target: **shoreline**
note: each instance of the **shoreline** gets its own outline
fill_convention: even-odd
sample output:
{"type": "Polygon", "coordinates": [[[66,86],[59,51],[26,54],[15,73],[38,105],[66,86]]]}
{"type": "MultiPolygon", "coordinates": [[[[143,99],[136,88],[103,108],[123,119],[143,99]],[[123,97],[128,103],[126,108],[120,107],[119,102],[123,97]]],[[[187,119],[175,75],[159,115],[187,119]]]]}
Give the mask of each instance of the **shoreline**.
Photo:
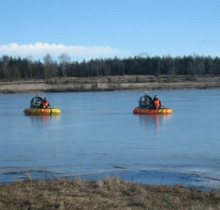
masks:
{"type": "Polygon", "coordinates": [[[197,76],[193,77],[185,76],[164,76],[155,77],[157,76],[134,75],[126,75],[122,76],[113,76],[93,77],[75,78],[77,77],[61,78],[54,78],[46,80],[30,80],[8,81],[0,81],[0,94],[19,93],[25,93],[48,92],[74,92],[97,91],[108,91],[131,90],[160,90],[195,89],[203,89],[220,88],[220,77],[208,76],[197,76]]]}
{"type": "Polygon", "coordinates": [[[182,186],[186,188],[193,188],[193,189],[205,192],[220,192],[220,180],[216,174],[210,174],[198,172],[177,171],[167,171],[155,169],[153,170],[148,169],[146,170],[129,170],[118,166],[114,166],[114,169],[110,169],[105,171],[90,171],[78,172],[72,173],[67,171],[62,173],[48,169],[34,168],[16,168],[4,169],[0,171],[0,185],[6,184],[10,184],[14,183],[18,181],[23,181],[27,180],[27,174],[32,177],[32,180],[36,181],[45,180],[57,180],[55,179],[64,180],[73,180],[77,178],[87,181],[97,181],[105,179],[107,177],[115,177],[129,183],[137,183],[141,185],[160,186],[172,187],[173,186],[178,185],[182,186]]]}

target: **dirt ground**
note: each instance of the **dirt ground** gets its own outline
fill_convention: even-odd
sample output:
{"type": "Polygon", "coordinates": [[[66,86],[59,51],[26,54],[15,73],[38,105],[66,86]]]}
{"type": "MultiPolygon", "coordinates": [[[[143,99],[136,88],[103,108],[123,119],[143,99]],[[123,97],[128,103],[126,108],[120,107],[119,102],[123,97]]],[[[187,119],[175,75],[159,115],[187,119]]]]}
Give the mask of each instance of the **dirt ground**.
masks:
{"type": "Polygon", "coordinates": [[[199,89],[216,88],[220,88],[220,77],[208,76],[199,77],[179,76],[161,76],[159,77],[153,76],[133,75],[135,76],[128,75],[123,76],[94,77],[78,78],[73,77],[69,78],[56,78],[45,80],[31,80],[9,81],[0,81],[0,93],[19,93],[34,92],[32,93],[41,92],[65,92],[88,91],[95,91],[134,90],[144,90],[167,89],[199,89]]]}

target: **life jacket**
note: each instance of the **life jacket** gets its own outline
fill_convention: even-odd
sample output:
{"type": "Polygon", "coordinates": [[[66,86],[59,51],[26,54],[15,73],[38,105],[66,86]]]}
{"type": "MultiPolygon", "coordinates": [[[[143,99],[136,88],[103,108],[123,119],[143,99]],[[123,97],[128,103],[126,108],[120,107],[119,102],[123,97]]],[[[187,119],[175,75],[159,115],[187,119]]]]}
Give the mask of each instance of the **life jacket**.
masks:
{"type": "Polygon", "coordinates": [[[48,107],[49,103],[47,101],[43,101],[42,103],[43,107],[48,107]]]}
{"type": "Polygon", "coordinates": [[[160,100],[159,99],[155,99],[154,101],[154,105],[158,108],[160,105],[160,100]]]}

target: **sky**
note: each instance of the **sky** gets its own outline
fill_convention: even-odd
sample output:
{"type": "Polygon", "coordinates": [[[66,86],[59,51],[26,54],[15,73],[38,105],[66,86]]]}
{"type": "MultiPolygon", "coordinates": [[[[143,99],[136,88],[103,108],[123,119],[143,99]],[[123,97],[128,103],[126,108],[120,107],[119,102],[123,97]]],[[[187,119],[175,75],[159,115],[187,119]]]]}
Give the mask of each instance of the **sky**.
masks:
{"type": "Polygon", "coordinates": [[[34,60],[41,59],[49,53],[53,59],[59,59],[59,56],[64,53],[68,55],[72,61],[78,61],[96,59],[117,58],[125,58],[139,56],[173,56],[171,57],[194,55],[215,57],[220,55],[220,0],[16,0],[0,0],[0,56],[6,55],[14,57],[30,58],[34,60]]]}

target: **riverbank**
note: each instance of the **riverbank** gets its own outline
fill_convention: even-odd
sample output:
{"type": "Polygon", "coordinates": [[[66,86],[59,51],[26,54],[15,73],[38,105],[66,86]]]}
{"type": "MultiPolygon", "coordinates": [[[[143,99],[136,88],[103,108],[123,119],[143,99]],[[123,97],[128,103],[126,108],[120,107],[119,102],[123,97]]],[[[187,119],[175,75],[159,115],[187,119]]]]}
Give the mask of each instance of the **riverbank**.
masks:
{"type": "Polygon", "coordinates": [[[169,209],[177,209],[181,210],[190,209],[205,210],[203,209],[215,210],[220,209],[220,193],[198,191],[194,189],[180,186],[167,187],[165,186],[151,186],[125,182],[117,178],[107,178],[97,181],[84,181],[80,179],[76,179],[72,181],[56,180],[48,180],[32,181],[31,176],[27,174],[27,181],[17,182],[10,184],[0,185],[0,209],[43,209],[47,210],[56,209],[118,209],[124,209],[129,210],[136,209],[140,210],[145,209],[158,209],[162,210],[169,209]]]}
{"type": "Polygon", "coordinates": [[[199,76],[194,77],[184,76],[163,76],[155,77],[157,76],[131,75],[126,75],[124,76],[117,76],[95,77],[75,78],[77,77],[65,78],[56,78],[45,80],[31,80],[9,81],[0,81],[0,93],[21,93],[34,92],[32,93],[41,92],[67,92],[90,91],[103,91],[126,90],[142,90],[181,89],[199,89],[216,88],[220,88],[220,77],[208,76],[199,77],[199,76]]]}

